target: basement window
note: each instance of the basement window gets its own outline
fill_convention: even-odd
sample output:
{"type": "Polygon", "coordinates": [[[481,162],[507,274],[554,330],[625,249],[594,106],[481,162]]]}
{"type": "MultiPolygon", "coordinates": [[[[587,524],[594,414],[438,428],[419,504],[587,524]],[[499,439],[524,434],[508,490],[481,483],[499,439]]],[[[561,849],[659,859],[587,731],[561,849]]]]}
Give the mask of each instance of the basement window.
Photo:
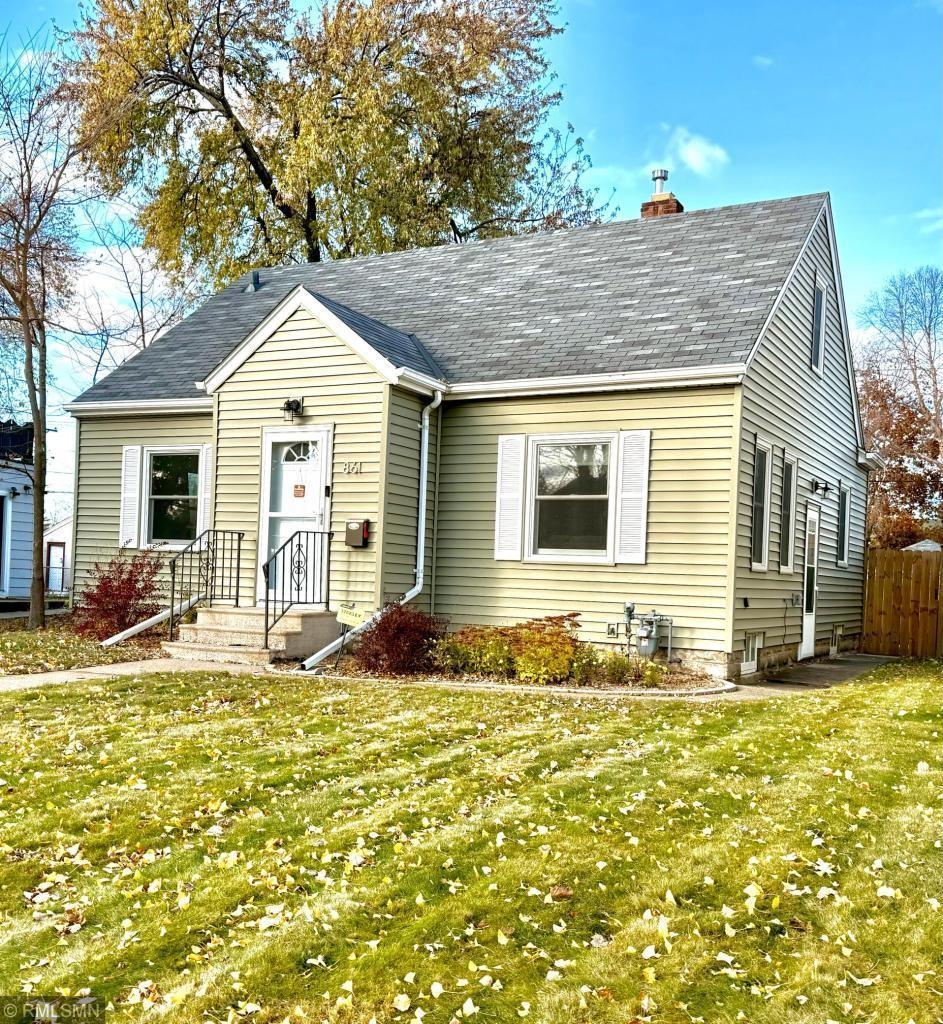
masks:
{"type": "Polygon", "coordinates": [[[761,633],[748,633],[745,638],[745,646],[743,658],[741,665],[741,675],[748,675],[758,672],[758,667],[759,651],[763,648],[764,635],[761,633]]]}

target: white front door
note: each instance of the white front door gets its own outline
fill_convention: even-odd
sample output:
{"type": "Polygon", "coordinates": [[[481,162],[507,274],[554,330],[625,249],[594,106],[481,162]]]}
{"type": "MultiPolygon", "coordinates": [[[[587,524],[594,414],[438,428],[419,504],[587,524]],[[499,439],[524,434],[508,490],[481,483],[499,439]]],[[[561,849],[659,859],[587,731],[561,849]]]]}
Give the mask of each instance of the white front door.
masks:
{"type": "Polygon", "coordinates": [[[296,533],[302,533],[293,550],[285,555],[270,573],[270,589],[276,593],[289,586],[294,592],[294,601],[309,602],[319,599],[323,573],[323,539],[311,535],[326,530],[330,473],[330,435],[325,427],[265,431],[263,436],[262,493],[260,528],[258,598],[264,600],[265,590],[264,566],[296,533]]]}
{"type": "Polygon", "coordinates": [[[812,658],[815,652],[815,634],[818,585],[818,564],[820,529],[820,507],[810,502],[807,506],[806,519],[802,637],[798,655],[799,659],[812,658]]]}

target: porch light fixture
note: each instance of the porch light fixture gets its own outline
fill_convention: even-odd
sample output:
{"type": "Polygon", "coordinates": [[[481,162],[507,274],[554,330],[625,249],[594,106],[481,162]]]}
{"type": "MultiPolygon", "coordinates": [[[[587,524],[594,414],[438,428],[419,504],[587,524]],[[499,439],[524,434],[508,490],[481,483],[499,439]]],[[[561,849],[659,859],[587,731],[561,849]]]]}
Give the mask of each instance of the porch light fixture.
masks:
{"type": "Polygon", "coordinates": [[[303,399],[297,398],[287,398],[282,406],[283,418],[286,423],[293,423],[296,416],[301,416],[303,413],[303,399]]]}
{"type": "Polygon", "coordinates": [[[813,494],[821,493],[823,498],[827,498],[829,493],[832,489],[828,482],[816,480],[815,478],[811,483],[811,487],[813,494]]]}

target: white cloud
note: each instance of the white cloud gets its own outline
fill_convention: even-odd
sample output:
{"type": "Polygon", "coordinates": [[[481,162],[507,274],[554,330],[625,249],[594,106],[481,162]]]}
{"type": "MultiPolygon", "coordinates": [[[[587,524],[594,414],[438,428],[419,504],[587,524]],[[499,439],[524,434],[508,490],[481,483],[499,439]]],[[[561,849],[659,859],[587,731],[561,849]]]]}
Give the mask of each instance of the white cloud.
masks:
{"type": "Polygon", "coordinates": [[[752,57],[752,64],[757,67],[763,69],[767,69],[774,64],[773,58],[767,55],[758,54],[752,57]]]}
{"type": "Polygon", "coordinates": [[[919,232],[922,234],[929,234],[943,231],[943,206],[932,208],[926,208],[912,214],[912,219],[919,223],[919,232]]]}
{"type": "Polygon", "coordinates": [[[670,133],[665,150],[664,165],[669,171],[675,169],[679,163],[698,176],[708,177],[714,175],[729,163],[730,157],[726,150],[720,145],[699,134],[693,133],[683,126],[677,126],[670,133]]]}

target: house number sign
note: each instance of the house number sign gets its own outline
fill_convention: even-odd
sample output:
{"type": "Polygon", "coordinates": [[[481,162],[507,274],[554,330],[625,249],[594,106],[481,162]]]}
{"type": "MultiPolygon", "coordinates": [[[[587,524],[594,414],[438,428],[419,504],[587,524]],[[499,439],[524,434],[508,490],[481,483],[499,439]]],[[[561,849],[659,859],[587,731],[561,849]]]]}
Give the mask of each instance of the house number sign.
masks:
{"type": "Polygon", "coordinates": [[[295,484],[293,488],[293,494],[295,498],[304,498],[306,490],[306,486],[303,484],[295,484]]]}
{"type": "Polygon", "coordinates": [[[362,471],[362,461],[349,461],[343,463],[342,469],[344,474],[353,475],[360,474],[362,471]]]}

